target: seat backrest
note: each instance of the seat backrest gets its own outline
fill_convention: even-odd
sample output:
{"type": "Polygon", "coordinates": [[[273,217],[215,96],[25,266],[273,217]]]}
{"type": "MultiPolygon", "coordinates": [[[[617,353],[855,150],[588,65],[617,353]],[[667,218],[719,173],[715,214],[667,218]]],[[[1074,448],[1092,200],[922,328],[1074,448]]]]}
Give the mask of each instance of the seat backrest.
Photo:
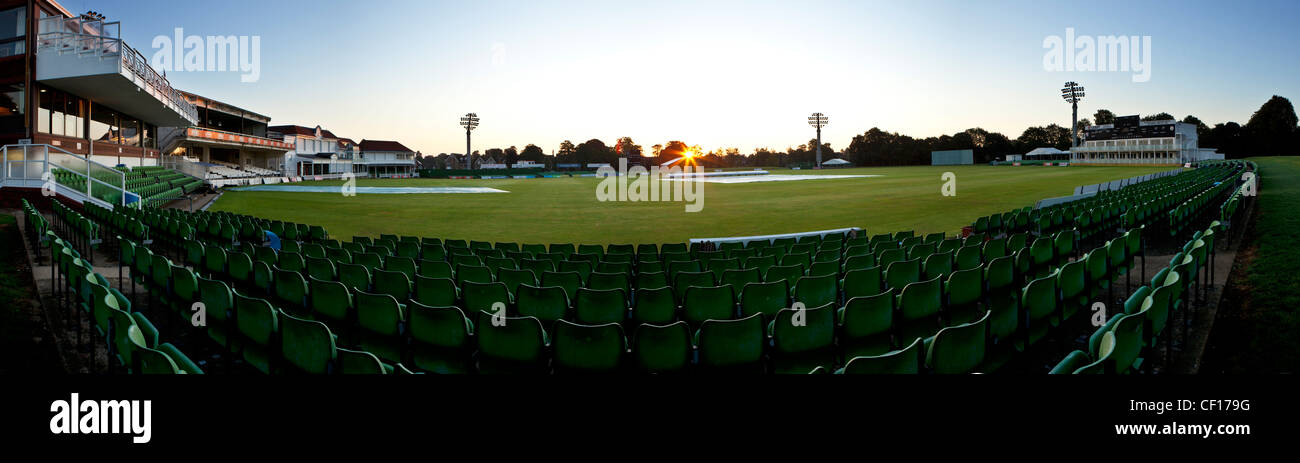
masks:
{"type": "Polygon", "coordinates": [[[647,323],[639,325],[634,333],[632,341],[632,356],[638,369],[644,372],[663,372],[680,371],[686,368],[689,362],[692,351],[691,336],[687,322],[679,321],[674,323],[663,325],[656,325],[647,323]]]}
{"type": "Polygon", "coordinates": [[[927,353],[927,363],[935,373],[944,374],[952,374],[969,373],[975,371],[984,361],[988,334],[987,323],[991,313],[987,312],[979,320],[970,323],[944,328],[935,335],[927,353]]]}
{"type": "Polygon", "coordinates": [[[761,361],[763,352],[763,329],[760,315],[756,314],[745,318],[734,320],[708,320],[702,323],[698,334],[699,362],[702,367],[727,367],[745,365],[756,365],[761,361]]]}
{"type": "Polygon", "coordinates": [[[526,284],[520,284],[516,291],[516,303],[519,315],[535,317],[544,322],[551,322],[565,318],[568,313],[570,303],[567,294],[563,288],[557,287],[542,287],[526,284]]]}
{"type": "Polygon", "coordinates": [[[574,301],[574,307],[575,319],[580,323],[594,325],[609,323],[621,323],[624,319],[627,312],[627,297],[622,289],[599,290],[587,288],[579,288],[574,301]]]}
{"type": "Polygon", "coordinates": [[[337,356],[334,338],[329,329],[324,323],[297,318],[281,312],[278,316],[281,324],[282,341],[281,354],[287,363],[306,373],[315,374],[329,373],[337,356]]]}
{"type": "Polygon", "coordinates": [[[774,352],[791,354],[821,350],[833,347],[834,323],[836,307],[829,303],[819,307],[781,309],[771,323],[774,352]]]}
{"type": "Polygon", "coordinates": [[[844,374],[915,374],[920,373],[924,359],[923,342],[918,336],[906,348],[875,356],[861,356],[850,359],[842,369],[836,372],[844,374]]]}
{"type": "Polygon", "coordinates": [[[734,318],[735,308],[734,294],[731,288],[726,286],[692,286],[686,290],[682,305],[683,309],[683,316],[686,321],[694,326],[698,326],[707,320],[728,320],[734,318]]]}
{"type": "Polygon", "coordinates": [[[410,333],[413,342],[426,344],[431,346],[447,348],[464,348],[468,347],[475,329],[471,322],[458,307],[438,307],[425,305],[418,302],[412,302],[408,308],[410,333]]]}
{"type": "Polygon", "coordinates": [[[627,348],[627,343],[621,325],[617,323],[594,325],[582,325],[563,320],[556,321],[553,346],[553,355],[557,371],[571,370],[584,371],[612,371],[617,369],[627,348]]]}

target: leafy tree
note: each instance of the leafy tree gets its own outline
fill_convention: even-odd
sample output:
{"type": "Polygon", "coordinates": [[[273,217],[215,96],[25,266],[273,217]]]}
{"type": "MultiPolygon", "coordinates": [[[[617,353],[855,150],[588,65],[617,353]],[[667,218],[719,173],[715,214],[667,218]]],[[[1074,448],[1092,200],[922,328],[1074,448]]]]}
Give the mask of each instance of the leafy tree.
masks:
{"type": "Polygon", "coordinates": [[[1115,116],[1110,110],[1104,109],[1099,109],[1094,113],[1093,119],[1097,125],[1113,124],[1114,122],[1115,116]]]}
{"type": "Polygon", "coordinates": [[[1259,154],[1297,154],[1297,147],[1292,144],[1293,139],[1297,130],[1297,115],[1291,102],[1283,97],[1274,95],[1255,112],[1246,124],[1246,128],[1254,140],[1255,149],[1259,150],[1259,154]]]}
{"type": "Polygon", "coordinates": [[[528,144],[519,155],[520,160],[531,161],[538,163],[544,163],[546,155],[540,147],[533,144],[528,144]]]}

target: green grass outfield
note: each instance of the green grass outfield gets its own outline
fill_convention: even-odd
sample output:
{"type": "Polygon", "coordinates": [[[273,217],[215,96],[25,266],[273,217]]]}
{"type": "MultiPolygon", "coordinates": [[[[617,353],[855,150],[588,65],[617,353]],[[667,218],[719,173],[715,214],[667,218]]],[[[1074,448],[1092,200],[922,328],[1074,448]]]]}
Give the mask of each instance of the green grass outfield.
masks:
{"type": "Polygon", "coordinates": [[[1258,163],[1260,183],[1257,214],[1254,225],[1238,256],[1238,264],[1242,273],[1234,277],[1229,293],[1232,312],[1221,308],[1210,339],[1204,371],[1232,373],[1300,373],[1300,336],[1300,286],[1295,282],[1300,271],[1300,244],[1300,185],[1295,180],[1300,177],[1300,157],[1260,157],[1249,159],[1258,163]]]}
{"type": "MultiPolygon", "coordinates": [[[[980,216],[1034,204],[1035,200],[1072,194],[1074,187],[1172,169],[1168,167],[1054,167],[926,166],[792,171],[768,168],[773,174],[867,174],[881,177],[725,184],[706,183],[703,188],[703,211],[687,214],[684,202],[599,202],[595,196],[599,178],[558,178],[485,180],[421,179],[358,179],[357,186],[424,186],[489,187],[510,191],[504,194],[360,194],[350,197],[332,193],[266,192],[227,191],[209,210],[227,211],[267,218],[324,226],[332,236],[348,239],[355,235],[374,236],[388,234],[527,243],[648,243],[681,242],[695,238],[791,233],[858,226],[872,233],[915,229],[918,233],[957,232],[980,216]],[[956,197],[941,196],[941,177],[946,171],[956,174],[956,197]]],[[[301,183],[305,185],[342,185],[342,181],[301,183]]]]}

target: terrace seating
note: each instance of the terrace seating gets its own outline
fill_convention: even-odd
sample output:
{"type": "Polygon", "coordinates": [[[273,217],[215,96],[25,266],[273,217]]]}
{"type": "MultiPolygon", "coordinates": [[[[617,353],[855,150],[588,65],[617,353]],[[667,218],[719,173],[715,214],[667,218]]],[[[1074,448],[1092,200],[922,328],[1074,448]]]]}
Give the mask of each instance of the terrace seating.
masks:
{"type": "MultiPolygon", "coordinates": [[[[368,371],[474,372],[729,371],[806,372],[804,367],[841,372],[961,373],[997,370],[1004,355],[1013,359],[1042,347],[1041,339],[1073,329],[1069,322],[1090,303],[1126,288],[1116,283],[1132,276],[1143,236],[1191,238],[1181,253],[1084,344],[1062,361],[1059,371],[1141,372],[1161,341],[1167,349],[1175,325],[1196,307],[1197,280],[1205,273],[1215,226],[1203,222],[1222,217],[1238,164],[1181,174],[1113,194],[1136,205],[1094,223],[1091,210],[1060,208],[1062,222],[1036,220],[1042,212],[1018,210],[1027,218],[983,219],[987,236],[959,240],[901,232],[854,239],[843,236],[732,246],[712,252],[675,243],[646,246],[557,243],[548,246],[453,239],[386,236],[334,240],[321,228],[222,212],[86,207],[84,217],[60,207],[61,254],[89,250],[90,236],[121,236],[122,261],[137,265],[143,274],[132,281],[169,311],[196,297],[209,305],[208,339],[258,370],[344,373],[342,354],[368,371]],[[279,253],[259,244],[261,230],[275,230],[285,239],[279,253]],[[334,364],[329,359],[322,326],[335,342],[334,364]],[[186,273],[197,274],[197,295],[188,289],[186,273]],[[1155,203],[1146,216],[1128,213],[1155,203]],[[161,256],[185,256],[172,263],[161,256]],[[168,272],[154,271],[163,262],[168,272]]],[[[87,264],[68,257],[65,274],[76,282],[87,264]]],[[[81,296],[95,291],[66,283],[60,287],[81,296]]]]}

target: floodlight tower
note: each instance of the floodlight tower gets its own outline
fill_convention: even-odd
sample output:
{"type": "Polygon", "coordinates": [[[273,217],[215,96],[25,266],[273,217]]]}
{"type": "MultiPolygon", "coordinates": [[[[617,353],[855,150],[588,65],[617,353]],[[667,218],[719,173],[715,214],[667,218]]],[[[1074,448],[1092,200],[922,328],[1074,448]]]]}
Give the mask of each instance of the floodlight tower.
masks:
{"type": "Polygon", "coordinates": [[[465,153],[467,168],[472,170],[471,143],[471,131],[479,126],[480,120],[476,113],[469,113],[460,118],[460,123],[466,130],[467,147],[465,153]]]}
{"type": "Polygon", "coordinates": [[[1077,82],[1071,81],[1065,83],[1062,89],[1062,96],[1064,100],[1072,105],[1072,111],[1071,147],[1076,147],[1078,143],[1077,113],[1078,109],[1078,102],[1082,100],[1085,94],[1084,87],[1080,86],[1077,82]]]}
{"type": "Polygon", "coordinates": [[[808,121],[809,125],[815,127],[817,135],[816,158],[816,163],[815,168],[820,170],[822,163],[822,154],[821,129],[828,124],[828,117],[822,113],[816,112],[808,117],[808,121]]]}

